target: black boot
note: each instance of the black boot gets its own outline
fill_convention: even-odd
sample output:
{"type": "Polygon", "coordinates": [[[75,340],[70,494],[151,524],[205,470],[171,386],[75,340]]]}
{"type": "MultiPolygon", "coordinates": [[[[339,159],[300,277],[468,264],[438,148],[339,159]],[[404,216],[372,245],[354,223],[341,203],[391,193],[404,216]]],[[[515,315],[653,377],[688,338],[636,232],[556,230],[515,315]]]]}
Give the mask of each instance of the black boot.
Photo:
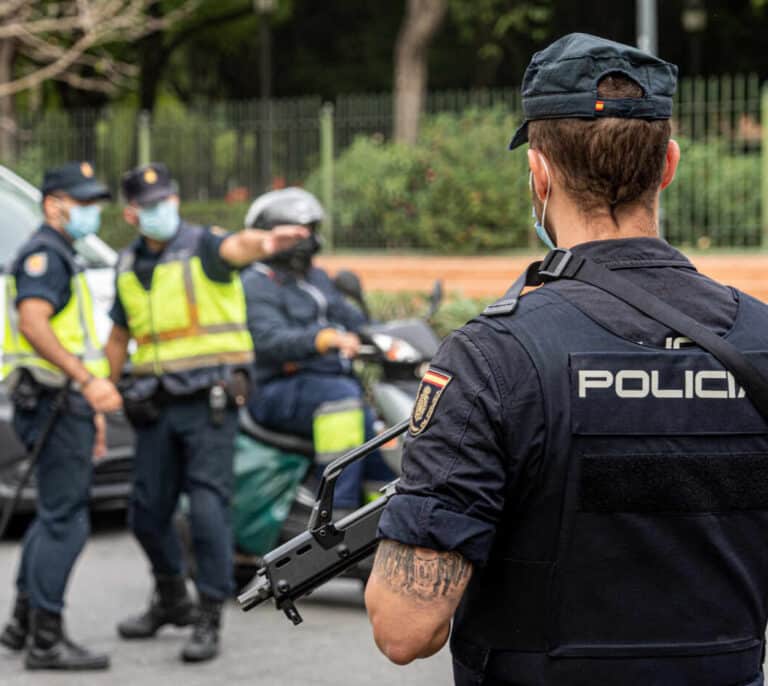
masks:
{"type": "Polygon", "coordinates": [[[210,660],[217,656],[219,652],[219,633],[221,621],[222,602],[201,594],[199,613],[191,636],[183,648],[181,655],[183,662],[198,662],[210,660]]]}
{"type": "Polygon", "coordinates": [[[126,619],[118,624],[118,634],[125,639],[137,639],[153,637],[160,627],[169,624],[181,627],[190,625],[194,622],[197,614],[195,605],[188,593],[184,576],[157,576],[155,590],[149,607],[146,612],[140,615],[126,619]]]}
{"type": "Polygon", "coordinates": [[[93,653],[71,641],[64,633],[61,615],[53,613],[40,609],[33,609],[30,614],[32,635],[25,662],[26,670],[103,670],[109,668],[109,659],[107,655],[93,653]]]}
{"type": "Polygon", "coordinates": [[[25,646],[29,630],[29,608],[28,597],[22,593],[18,593],[16,599],[11,617],[0,635],[0,644],[11,650],[18,651],[22,650],[25,646]]]}

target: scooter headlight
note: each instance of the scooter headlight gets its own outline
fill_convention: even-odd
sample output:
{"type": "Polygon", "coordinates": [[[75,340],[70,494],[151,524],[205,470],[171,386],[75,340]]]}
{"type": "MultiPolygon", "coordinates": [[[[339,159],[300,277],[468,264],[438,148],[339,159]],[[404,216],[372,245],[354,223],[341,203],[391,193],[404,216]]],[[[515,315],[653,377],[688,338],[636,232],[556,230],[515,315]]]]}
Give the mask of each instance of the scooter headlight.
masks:
{"type": "Polygon", "coordinates": [[[416,363],[421,361],[422,357],[421,353],[409,343],[402,339],[383,334],[374,334],[372,338],[377,347],[381,350],[387,360],[391,362],[400,363],[416,363]]]}

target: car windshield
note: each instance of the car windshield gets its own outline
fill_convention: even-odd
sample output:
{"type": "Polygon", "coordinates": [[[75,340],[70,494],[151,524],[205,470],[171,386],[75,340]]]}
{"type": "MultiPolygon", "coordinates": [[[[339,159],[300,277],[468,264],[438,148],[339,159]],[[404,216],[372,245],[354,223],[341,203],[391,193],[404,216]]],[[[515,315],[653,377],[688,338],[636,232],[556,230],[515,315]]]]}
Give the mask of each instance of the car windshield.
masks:
{"type": "Polygon", "coordinates": [[[40,224],[42,215],[39,205],[30,197],[0,175],[0,266],[6,266],[20,247],[24,243],[40,224]]]}

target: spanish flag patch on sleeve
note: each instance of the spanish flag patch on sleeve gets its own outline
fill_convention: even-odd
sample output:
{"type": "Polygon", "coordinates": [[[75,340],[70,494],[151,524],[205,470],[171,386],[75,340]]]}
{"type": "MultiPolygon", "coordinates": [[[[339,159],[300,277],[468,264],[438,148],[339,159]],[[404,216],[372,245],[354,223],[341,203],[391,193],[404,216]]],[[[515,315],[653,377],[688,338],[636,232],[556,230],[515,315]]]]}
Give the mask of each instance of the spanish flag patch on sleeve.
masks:
{"type": "Polygon", "coordinates": [[[411,435],[417,435],[424,431],[430,422],[443,392],[453,378],[452,376],[430,367],[422,378],[418,391],[411,418],[409,428],[411,435]]]}

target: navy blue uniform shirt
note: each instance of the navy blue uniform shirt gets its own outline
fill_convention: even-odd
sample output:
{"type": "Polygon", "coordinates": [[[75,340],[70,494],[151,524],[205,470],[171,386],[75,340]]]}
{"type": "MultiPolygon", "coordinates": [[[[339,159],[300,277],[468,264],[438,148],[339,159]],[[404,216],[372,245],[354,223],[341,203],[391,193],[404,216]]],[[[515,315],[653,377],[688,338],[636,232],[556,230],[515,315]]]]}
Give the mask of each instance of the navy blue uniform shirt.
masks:
{"type": "MultiPolygon", "coordinates": [[[[17,257],[13,274],[15,278],[17,291],[16,306],[24,299],[37,298],[45,300],[53,305],[55,315],[65,307],[71,296],[72,265],[56,249],[40,246],[32,247],[28,241],[21,249],[17,257]]],[[[62,234],[44,223],[37,232],[61,245],[62,252],[75,256],[74,246],[62,234]]]]}
{"type": "MultiPolygon", "coordinates": [[[[201,241],[199,257],[206,276],[213,281],[225,283],[229,282],[234,267],[230,265],[220,256],[220,245],[229,235],[206,231],[201,241]]],[[[150,289],[153,272],[163,252],[152,252],[143,237],[139,237],[135,243],[136,257],[133,269],[139,281],[146,289],[150,289]]],[[[115,299],[109,314],[114,323],[123,328],[128,329],[127,317],[116,285],[115,290],[115,299]]],[[[179,230],[189,225],[182,221],[179,230]]]]}
{"type": "MultiPolygon", "coordinates": [[[[402,478],[396,494],[388,504],[379,525],[380,537],[440,551],[457,551],[474,563],[483,564],[489,557],[497,525],[506,506],[509,513],[535,483],[535,476],[542,464],[545,431],[541,389],[535,368],[523,348],[510,336],[501,336],[481,319],[473,320],[447,338],[432,362],[432,368],[451,377],[426,427],[418,435],[406,437],[402,478]]],[[[603,264],[722,335],[731,328],[739,307],[736,292],[698,273],[685,256],[658,238],[636,238],[590,242],[573,247],[572,252],[603,264]]],[[[665,348],[673,332],[607,293],[583,283],[565,280],[547,284],[607,329],[636,343],[665,348]]]]}

